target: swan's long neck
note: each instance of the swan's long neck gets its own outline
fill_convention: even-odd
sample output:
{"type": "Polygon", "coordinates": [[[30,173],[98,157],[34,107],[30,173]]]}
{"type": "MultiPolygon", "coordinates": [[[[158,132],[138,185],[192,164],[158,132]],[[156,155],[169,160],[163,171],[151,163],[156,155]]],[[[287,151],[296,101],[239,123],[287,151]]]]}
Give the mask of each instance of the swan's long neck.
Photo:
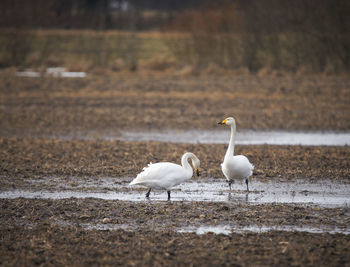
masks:
{"type": "Polygon", "coordinates": [[[193,173],[193,170],[188,161],[190,159],[188,158],[193,158],[195,154],[188,152],[186,153],[182,156],[181,162],[182,166],[186,171],[191,172],[191,177],[193,173]]]}
{"type": "Polygon", "coordinates": [[[234,153],[234,143],[235,139],[236,127],[235,123],[231,125],[231,135],[229,145],[227,151],[225,155],[225,159],[231,157],[233,157],[234,153]]]}

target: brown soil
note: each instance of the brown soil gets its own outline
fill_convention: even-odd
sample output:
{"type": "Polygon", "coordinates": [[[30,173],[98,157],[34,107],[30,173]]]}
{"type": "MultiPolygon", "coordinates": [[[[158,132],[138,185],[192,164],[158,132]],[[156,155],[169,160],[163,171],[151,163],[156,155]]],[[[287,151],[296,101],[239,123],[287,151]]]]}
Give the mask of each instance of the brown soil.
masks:
{"type": "MultiPolygon", "coordinates": [[[[201,176],[223,179],[220,167],[227,145],[181,144],[177,144],[153,142],[89,141],[72,141],[37,139],[12,139],[0,138],[0,156],[1,160],[0,169],[2,175],[1,188],[15,188],[18,184],[37,177],[46,177],[55,176],[66,177],[70,176],[91,177],[133,177],[145,167],[149,162],[166,161],[175,162],[179,164],[182,154],[187,151],[191,151],[197,155],[201,161],[201,176]]],[[[272,179],[277,180],[290,180],[299,178],[341,180],[349,181],[350,175],[350,147],[314,147],[292,146],[264,146],[236,146],[236,153],[246,155],[255,166],[253,179],[266,180],[272,179]]]]}
{"type": "MultiPolygon", "coordinates": [[[[19,188],[31,190],[54,189],[54,185],[48,182],[46,187],[39,188],[29,182],[35,178],[68,177],[92,178],[97,177],[134,177],[148,162],[165,161],[179,162],[184,151],[193,151],[201,160],[202,178],[224,179],[219,167],[226,149],[226,145],[174,144],[151,142],[128,142],[95,140],[89,141],[57,139],[58,134],[72,134],[93,130],[98,133],[123,129],[195,129],[215,129],[217,121],[229,115],[236,115],[239,128],[256,129],[319,130],[350,130],[349,90],[350,80],[346,77],[278,77],[194,78],[179,79],[171,78],[154,79],[142,77],[136,79],[115,77],[80,80],[46,79],[21,79],[2,76],[0,96],[0,191],[19,188]]],[[[232,233],[227,235],[179,233],[178,228],[189,226],[214,225],[246,226],[253,225],[288,225],[348,229],[350,214],[349,207],[330,208],[311,205],[277,204],[254,205],[237,202],[219,203],[185,202],[144,202],[136,203],[95,199],[35,200],[19,198],[15,199],[0,199],[0,265],[148,265],[187,265],[210,266],[214,265],[247,266],[268,265],[337,266],[350,266],[350,235],[340,234],[273,231],[262,233],[232,233]],[[106,217],[108,225],[128,225],[133,229],[105,230],[87,229],[86,224],[103,224],[106,217]]],[[[236,153],[247,155],[255,167],[253,180],[291,180],[302,178],[313,180],[328,179],[348,183],[350,176],[350,147],[253,146],[237,146],[236,153]]]]}
{"type": "Polygon", "coordinates": [[[274,129],[297,130],[350,130],[350,80],[348,76],[340,77],[334,76],[276,77],[239,76],[230,78],[226,77],[165,78],[129,77],[103,77],[93,76],[84,80],[48,78],[37,79],[8,77],[3,74],[0,78],[0,98],[1,108],[0,117],[1,127],[0,132],[1,136],[46,135],[75,134],[88,131],[109,132],[117,133],[122,129],[217,129],[217,122],[230,115],[235,115],[239,129],[274,129]]]}

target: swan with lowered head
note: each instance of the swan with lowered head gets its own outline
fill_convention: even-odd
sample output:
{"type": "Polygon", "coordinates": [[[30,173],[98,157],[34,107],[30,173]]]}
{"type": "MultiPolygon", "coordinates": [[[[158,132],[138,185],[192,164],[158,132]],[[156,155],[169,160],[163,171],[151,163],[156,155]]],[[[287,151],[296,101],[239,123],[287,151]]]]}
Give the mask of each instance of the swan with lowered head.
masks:
{"type": "Polygon", "coordinates": [[[151,163],[146,167],[144,167],[142,172],[138,174],[136,178],[129,185],[141,185],[145,186],[149,188],[148,192],[145,194],[148,199],[152,188],[159,189],[163,189],[167,190],[168,196],[168,200],[170,200],[170,192],[171,188],[191,178],[193,174],[193,170],[188,161],[190,158],[194,169],[199,177],[199,170],[200,162],[198,158],[191,152],[186,152],[182,157],[181,162],[182,166],[173,163],[167,162],[161,162],[153,164],[151,163]]]}
{"type": "Polygon", "coordinates": [[[248,179],[253,173],[254,166],[250,163],[247,157],[240,155],[234,156],[234,141],[236,130],[236,123],[234,117],[229,117],[217,124],[226,125],[231,126],[231,135],[229,145],[226,154],[225,153],[224,161],[221,165],[222,171],[226,178],[228,182],[231,191],[231,185],[234,179],[245,179],[247,187],[247,191],[249,192],[248,179]]]}

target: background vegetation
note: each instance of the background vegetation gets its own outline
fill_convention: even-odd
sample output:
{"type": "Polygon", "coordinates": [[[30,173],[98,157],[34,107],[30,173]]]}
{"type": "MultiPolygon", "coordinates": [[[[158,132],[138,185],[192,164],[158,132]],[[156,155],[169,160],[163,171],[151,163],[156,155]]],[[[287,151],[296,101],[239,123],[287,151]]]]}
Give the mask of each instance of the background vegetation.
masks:
{"type": "Polygon", "coordinates": [[[117,71],[125,69],[135,71],[143,67],[159,70],[189,66],[194,70],[227,69],[238,69],[243,68],[255,72],[266,69],[271,70],[321,72],[348,72],[350,68],[350,2],[345,0],[290,0],[251,0],[193,1],[79,0],[53,0],[49,1],[19,0],[5,0],[0,2],[0,67],[36,67],[65,65],[71,68],[88,70],[102,68],[117,71]]]}

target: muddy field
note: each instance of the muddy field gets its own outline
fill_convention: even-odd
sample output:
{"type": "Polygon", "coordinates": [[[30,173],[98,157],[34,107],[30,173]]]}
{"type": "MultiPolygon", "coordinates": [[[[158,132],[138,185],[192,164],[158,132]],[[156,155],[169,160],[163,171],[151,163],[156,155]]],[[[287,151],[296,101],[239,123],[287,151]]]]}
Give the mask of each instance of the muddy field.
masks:
{"type": "Polygon", "coordinates": [[[50,136],[89,134],[98,139],[99,134],[112,132],[116,135],[120,130],[189,129],[217,129],[217,121],[228,116],[235,115],[238,129],[253,129],[312,130],[345,131],[350,129],[350,78],[346,76],[335,77],[331,76],[279,77],[238,76],[228,77],[165,77],[113,76],[109,77],[91,76],[85,79],[33,78],[21,78],[0,73],[0,100],[2,104],[0,112],[1,136],[39,136],[52,135],[50,136]]]}
{"type": "Polygon", "coordinates": [[[1,74],[0,103],[0,213],[0,264],[5,266],[22,265],[143,265],[210,266],[215,265],[248,266],[265,265],[350,266],[350,210],[349,206],[350,150],[348,146],[236,146],[236,153],[246,155],[255,166],[250,193],[246,195],[244,183],[236,182],[230,192],[219,168],[227,145],[219,144],[182,144],[158,142],[132,142],[110,141],[99,138],[102,134],[131,129],[141,131],[165,129],[217,129],[216,122],[231,114],[237,118],[238,129],[264,129],[350,131],[350,79],[346,77],[271,77],[239,76],[234,78],[182,77],[97,77],[85,79],[28,79],[1,74]],[[166,192],[156,190],[147,201],[144,188],[128,186],[128,182],[149,162],[164,161],[180,162],[181,155],[188,150],[193,152],[201,159],[201,176],[173,190],[171,202],[166,201],[166,192]],[[87,140],[81,140],[80,135],[90,136],[87,140]]]}
{"type": "Polygon", "coordinates": [[[349,265],[350,255],[350,236],[342,234],[273,231],[258,233],[254,232],[232,233],[227,235],[210,233],[199,235],[195,233],[177,232],[177,228],[186,225],[196,226],[209,224],[232,223],[245,225],[270,223],[274,225],[286,223],[306,225],[343,222],[348,225],[349,209],[320,209],[313,207],[287,205],[267,205],[249,206],[239,203],[214,203],[164,202],[152,203],[146,202],[138,204],[120,201],[105,201],[93,199],[73,199],[52,201],[16,199],[17,200],[1,200],[2,221],[1,264],[6,265],[51,264],[76,265],[103,264],[114,265],[191,265],[206,266],[215,264],[226,265],[319,265],[344,266],[349,265]],[[130,229],[112,228],[116,225],[128,225],[130,229]],[[102,223],[107,218],[111,220],[106,224],[102,223]]]}

